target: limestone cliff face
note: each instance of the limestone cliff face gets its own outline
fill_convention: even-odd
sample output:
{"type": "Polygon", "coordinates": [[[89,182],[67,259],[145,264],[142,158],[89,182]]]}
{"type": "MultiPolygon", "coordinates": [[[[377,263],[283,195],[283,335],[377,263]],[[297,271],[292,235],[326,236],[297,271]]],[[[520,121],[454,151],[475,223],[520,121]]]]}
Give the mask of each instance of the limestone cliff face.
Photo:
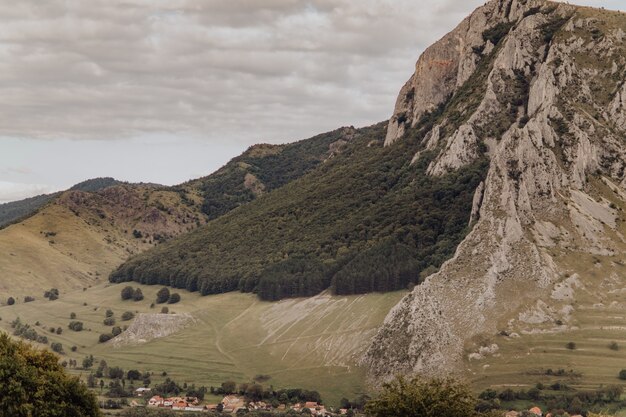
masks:
{"type": "MultiPolygon", "coordinates": [[[[437,374],[462,371],[469,351],[480,348],[480,339],[517,326],[563,279],[564,258],[577,253],[611,256],[623,254],[625,239],[617,226],[620,214],[616,207],[625,201],[626,133],[626,14],[531,0],[493,0],[477,10],[449,34],[426,51],[418,61],[415,73],[403,88],[389,125],[386,145],[391,146],[412,126],[418,125],[425,113],[438,107],[443,110],[434,127],[421,139],[425,150],[436,155],[428,167],[428,175],[444,175],[471,162],[486,151],[491,164],[485,181],[476,191],[470,232],[457,250],[455,256],[404,298],[389,314],[363,359],[374,379],[379,382],[399,373],[437,374]]],[[[415,161],[423,156],[422,151],[406,157],[415,161]]]]}

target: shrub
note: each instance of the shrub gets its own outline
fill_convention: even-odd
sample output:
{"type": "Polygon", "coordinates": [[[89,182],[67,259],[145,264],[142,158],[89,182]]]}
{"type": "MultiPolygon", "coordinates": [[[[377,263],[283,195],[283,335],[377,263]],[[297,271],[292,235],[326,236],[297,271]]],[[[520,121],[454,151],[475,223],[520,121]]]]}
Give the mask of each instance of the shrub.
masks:
{"type": "Polygon", "coordinates": [[[110,340],[113,336],[110,334],[100,334],[99,339],[99,343],[104,343],[110,340]]]}
{"type": "Polygon", "coordinates": [[[124,321],[132,320],[134,317],[135,316],[133,312],[131,311],[127,311],[123,313],[121,317],[121,320],[124,321]]]}
{"type": "Polygon", "coordinates": [[[63,348],[62,344],[57,342],[53,342],[52,344],[51,342],[51,348],[54,352],[61,353],[63,352],[63,348]]]}
{"type": "Polygon", "coordinates": [[[115,319],[112,317],[108,317],[103,320],[103,324],[107,326],[113,326],[115,323],[115,319]]]}
{"type": "Polygon", "coordinates": [[[162,303],[164,303],[168,301],[170,297],[170,292],[168,288],[166,287],[162,287],[157,293],[156,297],[156,302],[157,304],[162,303]]]}
{"type": "Polygon", "coordinates": [[[61,327],[57,327],[56,332],[57,336],[58,335],[62,334],[63,330],[61,327]]]}
{"type": "Polygon", "coordinates": [[[83,330],[83,323],[80,321],[71,321],[68,326],[68,328],[74,331],[78,332],[83,330]]]}
{"type": "Polygon", "coordinates": [[[620,350],[619,349],[619,344],[618,346],[617,342],[614,341],[609,344],[609,349],[616,351],[620,350]]]}
{"type": "Polygon", "coordinates": [[[121,291],[121,299],[124,300],[129,300],[133,298],[134,294],[135,291],[134,291],[133,287],[129,286],[125,286],[121,291]]]}
{"type": "Polygon", "coordinates": [[[87,356],[83,359],[82,366],[84,369],[88,369],[92,367],[94,363],[94,359],[93,355],[88,355],[90,356],[87,356]]]}
{"type": "Polygon", "coordinates": [[[163,308],[162,306],[161,313],[164,314],[168,314],[169,312],[169,308],[165,306],[163,308]]]}
{"type": "Polygon", "coordinates": [[[626,380],[626,369],[622,369],[619,373],[618,375],[619,379],[624,380],[626,380]]]}
{"type": "Polygon", "coordinates": [[[73,345],[71,348],[72,353],[73,352],[76,352],[77,350],[77,346],[73,345]]]}
{"type": "Polygon", "coordinates": [[[122,329],[118,326],[116,326],[112,328],[112,334],[114,337],[122,333],[122,329]]]}
{"type": "Polygon", "coordinates": [[[74,318],[75,320],[77,316],[76,313],[72,312],[70,314],[70,319],[74,320],[74,318]]]}
{"type": "Polygon", "coordinates": [[[576,348],[576,343],[574,342],[569,342],[566,344],[566,348],[570,350],[575,350],[576,348]]]}
{"type": "Polygon", "coordinates": [[[105,317],[110,318],[108,317],[113,317],[114,313],[111,309],[107,309],[106,314],[105,312],[105,317]]]}
{"type": "Polygon", "coordinates": [[[35,298],[31,296],[25,296],[24,299],[24,303],[26,303],[30,302],[35,301],[35,298]]]}
{"type": "Polygon", "coordinates": [[[7,300],[7,305],[14,305],[15,303],[15,299],[13,297],[9,297],[7,300]]]}
{"type": "Polygon", "coordinates": [[[476,401],[468,387],[450,379],[443,379],[423,380],[416,378],[408,381],[401,377],[384,385],[379,397],[367,403],[366,408],[367,414],[376,417],[399,416],[432,416],[463,417],[475,415],[475,409],[476,401]]]}
{"type": "Polygon", "coordinates": [[[59,295],[59,290],[55,288],[53,288],[49,290],[44,292],[44,298],[46,298],[50,300],[50,301],[58,299],[59,295]]]}
{"type": "Polygon", "coordinates": [[[144,299],[143,293],[142,293],[141,289],[137,288],[134,292],[133,299],[135,301],[140,301],[144,299]]]}
{"type": "Polygon", "coordinates": [[[178,303],[181,299],[180,295],[177,293],[172,293],[169,298],[167,302],[169,303],[167,304],[173,304],[178,303]]]}

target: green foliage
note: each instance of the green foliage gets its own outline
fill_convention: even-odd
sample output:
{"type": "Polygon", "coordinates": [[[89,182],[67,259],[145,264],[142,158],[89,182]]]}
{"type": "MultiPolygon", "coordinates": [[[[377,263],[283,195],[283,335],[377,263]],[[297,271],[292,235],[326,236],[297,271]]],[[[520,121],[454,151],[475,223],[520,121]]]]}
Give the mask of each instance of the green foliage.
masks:
{"type": "Polygon", "coordinates": [[[493,45],[497,45],[510,31],[514,24],[510,22],[502,22],[491,28],[486,29],[482,34],[483,40],[486,41],[490,41],[493,45]]]}
{"type": "Polygon", "coordinates": [[[112,334],[108,334],[104,333],[99,335],[99,340],[98,338],[99,343],[104,343],[108,341],[113,338],[113,336],[112,334]]]}
{"type": "Polygon", "coordinates": [[[84,369],[88,369],[92,367],[94,363],[94,359],[93,355],[89,355],[84,358],[82,362],[82,366],[84,369]]]}
{"type": "Polygon", "coordinates": [[[82,331],[83,329],[83,322],[79,321],[71,321],[68,326],[68,328],[74,331],[82,331]]]}
{"type": "Polygon", "coordinates": [[[62,344],[57,342],[53,342],[50,346],[53,351],[59,353],[63,353],[63,348],[62,344]]]}
{"type": "Polygon", "coordinates": [[[135,292],[132,286],[125,286],[121,291],[121,299],[124,300],[129,300],[133,298],[135,292]]]}
{"type": "Polygon", "coordinates": [[[620,380],[626,380],[626,369],[621,369],[618,375],[618,376],[620,380]]]}
{"type": "Polygon", "coordinates": [[[140,288],[136,288],[133,294],[133,301],[140,301],[144,299],[143,293],[142,292],[140,288]]]}
{"type": "Polygon", "coordinates": [[[436,379],[428,381],[419,379],[406,380],[402,378],[398,378],[393,381],[384,385],[381,393],[377,398],[367,403],[366,408],[368,415],[375,417],[421,417],[426,416],[449,417],[466,417],[475,415],[475,409],[476,401],[468,387],[450,379],[436,379]]]}
{"type": "Polygon", "coordinates": [[[121,320],[124,321],[132,320],[135,316],[135,314],[131,311],[127,311],[123,313],[121,317],[121,320]]]}
{"type": "Polygon", "coordinates": [[[111,317],[108,317],[103,320],[103,324],[107,326],[112,326],[116,323],[115,318],[111,317]]]}
{"type": "Polygon", "coordinates": [[[49,290],[44,292],[44,298],[46,298],[50,300],[51,301],[58,299],[59,295],[59,290],[55,288],[53,288],[49,290]]]}
{"type": "MultiPolygon", "coordinates": [[[[425,172],[435,153],[427,153],[414,165],[410,164],[411,156],[423,148],[422,137],[437,120],[441,112],[426,116],[422,123],[391,147],[367,146],[372,140],[381,142],[385,135],[384,124],[358,130],[356,136],[342,152],[302,177],[186,235],[169,241],[133,258],[114,271],[109,278],[113,282],[136,281],[146,284],[159,284],[200,292],[204,295],[238,290],[258,293],[262,299],[275,300],[286,297],[311,295],[330,287],[342,294],[397,290],[418,282],[420,272],[428,268],[437,268],[450,257],[467,232],[473,194],[486,172],[486,160],[482,159],[453,173],[439,177],[427,176],[425,172]],[[395,266],[385,265],[386,256],[394,252],[395,266]]],[[[168,299],[161,296],[160,303],[168,299]]]]}
{"type": "Polygon", "coordinates": [[[0,416],[16,417],[71,416],[77,417],[100,416],[96,398],[77,378],[68,376],[57,360],[56,356],[48,352],[36,350],[23,343],[11,341],[6,334],[0,334],[0,374],[2,378],[0,382],[0,416]]]}
{"type": "Polygon", "coordinates": [[[156,297],[156,303],[164,303],[168,301],[170,297],[170,292],[168,288],[167,287],[163,287],[157,292],[156,297]]]}
{"type": "Polygon", "coordinates": [[[333,143],[345,138],[345,129],[338,129],[308,139],[285,145],[255,145],[210,176],[185,184],[198,189],[204,197],[202,210],[211,220],[219,217],[236,208],[253,200],[257,197],[245,184],[246,174],[254,175],[264,187],[266,193],[305,175],[321,164],[329,153],[329,146],[333,143]]]}
{"type": "Polygon", "coordinates": [[[173,304],[178,303],[181,299],[181,297],[179,293],[172,293],[169,297],[167,301],[168,304],[173,304]]]}
{"type": "Polygon", "coordinates": [[[15,299],[12,297],[8,297],[7,301],[7,305],[9,305],[10,306],[15,304],[15,299]]]}
{"type": "Polygon", "coordinates": [[[106,318],[113,317],[114,313],[113,310],[109,309],[107,309],[105,313],[105,316],[106,318]]]}
{"type": "Polygon", "coordinates": [[[575,350],[576,348],[576,343],[574,342],[569,342],[566,344],[566,348],[570,350],[575,350]]]}

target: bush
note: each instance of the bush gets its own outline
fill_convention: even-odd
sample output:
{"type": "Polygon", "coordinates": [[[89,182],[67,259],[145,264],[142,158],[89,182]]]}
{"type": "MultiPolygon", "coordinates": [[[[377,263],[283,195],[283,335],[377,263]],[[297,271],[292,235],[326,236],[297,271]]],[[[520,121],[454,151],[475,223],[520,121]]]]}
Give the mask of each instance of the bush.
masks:
{"type": "Polygon", "coordinates": [[[53,288],[49,290],[44,292],[44,298],[46,298],[50,300],[50,301],[58,299],[59,295],[59,290],[55,288],[53,288]]]}
{"type": "Polygon", "coordinates": [[[72,320],[76,319],[77,316],[76,313],[72,312],[70,314],[70,319],[72,320]]]}
{"type": "Polygon", "coordinates": [[[622,369],[619,373],[618,375],[619,379],[624,380],[626,380],[626,369],[622,369]]]}
{"type": "Polygon", "coordinates": [[[162,306],[161,313],[164,314],[168,314],[169,312],[169,308],[165,306],[163,308],[162,306]]]}
{"type": "Polygon", "coordinates": [[[108,318],[113,317],[114,313],[111,309],[107,309],[106,314],[105,312],[105,317],[108,318]]]}
{"type": "Polygon", "coordinates": [[[74,352],[78,351],[77,350],[77,345],[76,347],[75,345],[71,347],[71,351],[74,352]]]}
{"type": "Polygon", "coordinates": [[[57,336],[58,335],[62,334],[63,330],[61,327],[57,327],[56,332],[57,336]]]}
{"type": "Polygon", "coordinates": [[[35,301],[35,298],[31,296],[25,296],[24,299],[24,303],[26,303],[30,302],[35,301]]]}
{"type": "Polygon", "coordinates": [[[115,318],[111,317],[108,317],[103,320],[103,324],[107,326],[113,326],[115,323],[115,318]]]}
{"type": "Polygon", "coordinates": [[[180,295],[177,293],[172,293],[169,298],[167,302],[169,303],[167,304],[173,304],[178,303],[181,299],[180,295]]]}
{"type": "Polygon", "coordinates": [[[12,341],[6,334],[0,334],[0,375],[9,376],[11,383],[0,383],[0,414],[7,416],[45,415],[58,416],[93,417],[100,416],[97,400],[94,394],[90,392],[84,384],[66,373],[56,356],[46,351],[39,351],[23,343],[12,341]]]}
{"type": "Polygon", "coordinates": [[[133,299],[135,301],[140,301],[144,299],[143,293],[142,293],[141,289],[137,288],[134,292],[133,299]]]}
{"type": "Polygon", "coordinates": [[[576,343],[574,342],[569,342],[566,344],[566,348],[570,350],[575,350],[576,348],[576,343]]]}
{"type": "Polygon", "coordinates": [[[134,291],[133,287],[129,286],[125,286],[121,291],[121,299],[124,300],[128,300],[132,299],[134,295],[134,291]]]}
{"type": "Polygon", "coordinates": [[[7,300],[7,305],[14,305],[15,303],[15,299],[13,297],[9,297],[7,300]]]}
{"type": "Polygon", "coordinates": [[[112,334],[114,337],[122,333],[122,329],[118,326],[116,326],[112,328],[112,334]]]}
{"type": "Polygon", "coordinates": [[[476,402],[468,386],[461,384],[450,379],[443,379],[423,380],[416,378],[408,381],[400,377],[384,385],[379,397],[367,403],[366,408],[367,414],[376,417],[401,416],[431,416],[464,417],[475,415],[475,408],[476,402]]]}
{"type": "Polygon", "coordinates": [[[135,316],[135,314],[134,313],[130,311],[127,311],[123,313],[121,317],[121,320],[124,321],[132,320],[135,316]]]}
{"type": "Polygon", "coordinates": [[[618,346],[617,342],[614,341],[609,344],[609,349],[616,351],[620,350],[619,349],[619,344],[618,346]]]}
{"type": "Polygon", "coordinates": [[[51,349],[55,352],[59,353],[63,353],[63,348],[62,344],[57,342],[53,342],[52,344],[51,342],[51,349]]]}
{"type": "Polygon", "coordinates": [[[168,301],[170,297],[170,292],[168,288],[166,287],[162,287],[157,293],[156,298],[156,302],[157,304],[164,303],[168,301]]]}
{"type": "Polygon", "coordinates": [[[99,343],[104,343],[110,340],[113,336],[110,334],[100,334],[99,339],[99,343]]]}
{"type": "Polygon", "coordinates": [[[83,330],[83,323],[80,321],[71,321],[68,326],[68,328],[74,331],[78,332],[83,330]]]}

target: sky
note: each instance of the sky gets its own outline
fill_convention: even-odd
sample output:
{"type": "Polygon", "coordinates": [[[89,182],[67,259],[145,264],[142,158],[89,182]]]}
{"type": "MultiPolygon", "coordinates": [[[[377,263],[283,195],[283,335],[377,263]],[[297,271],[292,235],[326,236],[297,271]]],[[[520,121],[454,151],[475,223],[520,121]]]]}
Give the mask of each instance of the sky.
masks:
{"type": "MultiPolygon", "coordinates": [[[[286,143],[344,126],[366,126],[389,118],[399,89],[412,73],[414,63],[423,50],[454,27],[484,0],[90,0],[22,0],[0,4],[0,203],[63,189],[88,178],[111,176],[119,180],[170,185],[207,175],[254,143],[286,143]]],[[[615,9],[626,8],[623,0],[576,0],[577,4],[615,9]]]]}

